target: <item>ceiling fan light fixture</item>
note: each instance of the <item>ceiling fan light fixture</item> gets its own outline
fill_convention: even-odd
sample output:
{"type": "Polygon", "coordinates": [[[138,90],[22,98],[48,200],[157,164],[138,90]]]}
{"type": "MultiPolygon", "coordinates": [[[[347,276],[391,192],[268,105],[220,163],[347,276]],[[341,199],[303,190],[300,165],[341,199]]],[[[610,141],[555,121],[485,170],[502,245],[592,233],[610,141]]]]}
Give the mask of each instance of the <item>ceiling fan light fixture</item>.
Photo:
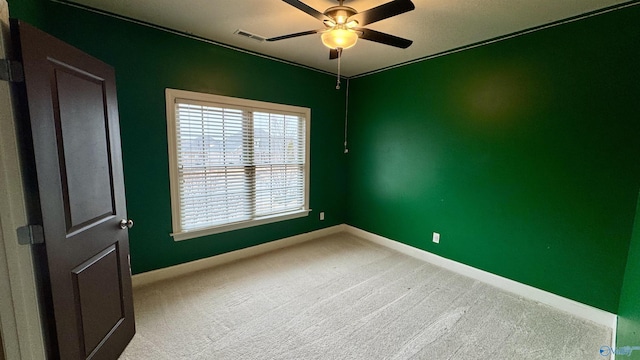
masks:
{"type": "Polygon", "coordinates": [[[323,44],[327,47],[331,49],[347,49],[353,47],[356,43],[358,39],[358,34],[354,31],[349,29],[335,28],[331,30],[323,33],[322,32],[321,39],[323,44]]]}
{"type": "Polygon", "coordinates": [[[358,26],[358,22],[356,20],[352,20],[348,22],[345,25],[346,27],[350,29],[351,28],[358,26]]]}

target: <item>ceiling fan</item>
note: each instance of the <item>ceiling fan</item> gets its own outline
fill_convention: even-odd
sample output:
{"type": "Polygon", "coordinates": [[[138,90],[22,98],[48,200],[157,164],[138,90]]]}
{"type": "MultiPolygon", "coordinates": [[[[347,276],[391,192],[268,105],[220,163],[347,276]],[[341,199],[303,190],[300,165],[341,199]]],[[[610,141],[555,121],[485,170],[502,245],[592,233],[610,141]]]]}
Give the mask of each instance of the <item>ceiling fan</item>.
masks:
{"type": "Polygon", "coordinates": [[[404,49],[411,45],[413,41],[362,27],[415,9],[414,4],[409,0],[394,0],[362,12],[358,12],[353,8],[343,5],[344,0],[338,0],[339,5],[328,8],[324,12],[320,12],[298,0],[282,0],[287,3],[323,22],[325,28],[306,31],[265,39],[271,42],[302,36],[321,33],[321,39],[324,45],[331,49],[329,59],[335,59],[340,57],[343,49],[347,49],[355,45],[359,38],[404,49]]]}

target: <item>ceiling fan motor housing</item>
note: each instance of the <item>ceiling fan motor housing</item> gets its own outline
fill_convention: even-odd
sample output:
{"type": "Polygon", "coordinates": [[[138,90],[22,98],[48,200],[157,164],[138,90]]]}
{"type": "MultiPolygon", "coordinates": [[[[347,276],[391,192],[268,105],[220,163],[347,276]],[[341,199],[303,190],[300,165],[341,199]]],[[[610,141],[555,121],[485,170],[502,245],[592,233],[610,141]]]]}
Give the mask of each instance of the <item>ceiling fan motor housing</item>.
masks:
{"type": "Polygon", "coordinates": [[[344,6],[335,6],[327,9],[323,14],[334,20],[338,25],[342,25],[346,23],[348,18],[358,13],[356,10],[350,7],[344,6]]]}

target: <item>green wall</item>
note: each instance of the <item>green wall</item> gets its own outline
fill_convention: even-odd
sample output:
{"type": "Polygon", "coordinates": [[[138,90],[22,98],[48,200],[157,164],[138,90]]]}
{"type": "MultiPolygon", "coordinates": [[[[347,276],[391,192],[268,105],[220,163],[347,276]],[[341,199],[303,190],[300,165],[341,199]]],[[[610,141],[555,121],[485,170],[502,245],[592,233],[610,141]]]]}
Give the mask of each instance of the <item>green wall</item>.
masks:
{"type": "Polygon", "coordinates": [[[640,6],[634,6],[472,49],[350,80],[349,122],[348,202],[347,223],[357,227],[460,262],[612,312],[617,312],[640,181],[640,71],[640,6]],[[440,245],[430,242],[433,231],[442,233],[440,245]]]}
{"type": "Polygon", "coordinates": [[[126,193],[129,216],[136,222],[130,233],[132,272],[138,273],[210,256],[346,222],[343,202],[346,184],[344,176],[346,161],[343,151],[344,92],[335,90],[335,77],[183,37],[132,23],[44,0],[10,0],[10,15],[28,22],[114,66],[117,80],[126,193]],[[313,210],[308,217],[184,241],[176,242],[170,237],[171,222],[165,107],[165,92],[166,87],[308,107],[312,110],[310,206],[313,210]],[[326,217],[321,223],[318,218],[319,211],[325,211],[326,217]]]}
{"type": "MultiPolygon", "coordinates": [[[[640,346],[640,197],[638,203],[634,229],[629,252],[618,314],[617,347],[630,346],[640,346]]],[[[640,351],[634,351],[629,359],[640,359],[640,351]]]]}

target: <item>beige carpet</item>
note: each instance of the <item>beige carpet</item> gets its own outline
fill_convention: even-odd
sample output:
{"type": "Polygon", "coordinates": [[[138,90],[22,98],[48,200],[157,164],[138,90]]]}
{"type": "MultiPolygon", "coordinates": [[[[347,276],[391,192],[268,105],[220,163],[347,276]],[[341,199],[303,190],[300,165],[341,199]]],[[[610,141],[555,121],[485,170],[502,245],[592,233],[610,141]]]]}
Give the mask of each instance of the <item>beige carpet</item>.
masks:
{"type": "Polygon", "coordinates": [[[561,359],[565,360],[608,359],[599,354],[600,346],[610,344],[611,330],[532,301],[526,300],[479,282],[346,234],[338,234],[172,280],[134,289],[137,333],[122,356],[121,360],[146,359],[428,359],[561,359]]]}

